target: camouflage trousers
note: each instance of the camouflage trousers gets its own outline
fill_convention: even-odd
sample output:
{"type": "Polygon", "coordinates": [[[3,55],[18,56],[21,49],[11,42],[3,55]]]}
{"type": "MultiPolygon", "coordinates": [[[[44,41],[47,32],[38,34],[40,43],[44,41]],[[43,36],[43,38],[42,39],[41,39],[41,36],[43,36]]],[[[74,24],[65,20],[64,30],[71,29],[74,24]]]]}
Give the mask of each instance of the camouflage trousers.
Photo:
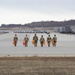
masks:
{"type": "Polygon", "coordinates": [[[48,44],[48,47],[50,47],[50,42],[46,43],[48,44]]]}
{"type": "Polygon", "coordinates": [[[43,47],[43,42],[39,43],[41,44],[41,47],[43,47]]]}

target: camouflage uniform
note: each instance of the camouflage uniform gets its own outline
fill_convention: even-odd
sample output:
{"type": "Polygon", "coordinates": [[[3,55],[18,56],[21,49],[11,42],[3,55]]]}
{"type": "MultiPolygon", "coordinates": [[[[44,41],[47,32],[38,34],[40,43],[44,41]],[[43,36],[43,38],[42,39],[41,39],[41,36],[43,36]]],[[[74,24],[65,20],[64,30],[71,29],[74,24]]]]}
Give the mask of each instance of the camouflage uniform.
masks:
{"type": "Polygon", "coordinates": [[[53,38],[54,44],[53,46],[56,47],[57,39],[56,35],[55,34],[53,38]]]}
{"type": "Polygon", "coordinates": [[[13,39],[15,43],[14,46],[18,45],[17,44],[18,38],[16,34],[15,35],[14,39],[13,39]]]}
{"type": "Polygon", "coordinates": [[[47,42],[49,48],[50,47],[51,39],[50,34],[47,38],[47,42]]]}
{"type": "Polygon", "coordinates": [[[35,43],[34,46],[37,47],[38,38],[35,33],[35,37],[34,35],[33,39],[35,43]]]}
{"type": "Polygon", "coordinates": [[[29,38],[28,38],[26,34],[26,38],[25,36],[24,40],[26,43],[25,42],[25,47],[29,46],[28,45],[29,38]]]}
{"type": "Polygon", "coordinates": [[[43,46],[45,39],[43,38],[43,34],[40,39],[41,48],[42,46],[43,48],[43,46]]]}

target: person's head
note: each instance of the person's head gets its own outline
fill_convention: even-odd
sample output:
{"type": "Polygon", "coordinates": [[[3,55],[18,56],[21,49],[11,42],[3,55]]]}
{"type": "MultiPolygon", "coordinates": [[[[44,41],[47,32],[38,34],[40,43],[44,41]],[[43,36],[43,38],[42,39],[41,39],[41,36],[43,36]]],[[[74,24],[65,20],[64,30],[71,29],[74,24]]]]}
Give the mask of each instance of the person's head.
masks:
{"type": "Polygon", "coordinates": [[[36,37],[36,34],[35,35],[36,37]]]}
{"type": "Polygon", "coordinates": [[[49,37],[51,36],[49,35],[48,35],[49,37]]]}
{"type": "Polygon", "coordinates": [[[40,36],[43,37],[43,35],[40,36]]]}
{"type": "Polygon", "coordinates": [[[53,35],[56,36],[56,34],[53,35]]]}
{"type": "Polygon", "coordinates": [[[17,34],[14,35],[17,36],[17,34]]]}
{"type": "Polygon", "coordinates": [[[27,35],[26,34],[26,36],[27,36],[27,35]]]}

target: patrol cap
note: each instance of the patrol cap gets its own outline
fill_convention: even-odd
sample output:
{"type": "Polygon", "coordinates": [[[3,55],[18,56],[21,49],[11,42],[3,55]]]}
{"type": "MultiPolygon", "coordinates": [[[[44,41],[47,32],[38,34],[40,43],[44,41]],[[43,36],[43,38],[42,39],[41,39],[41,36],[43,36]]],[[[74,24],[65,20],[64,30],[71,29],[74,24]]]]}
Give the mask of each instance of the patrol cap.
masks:
{"type": "Polygon", "coordinates": [[[17,36],[17,34],[14,35],[17,36]]]}
{"type": "Polygon", "coordinates": [[[56,36],[56,34],[53,35],[56,36]]]}
{"type": "Polygon", "coordinates": [[[42,37],[44,36],[42,35],[41,35],[42,37]]]}

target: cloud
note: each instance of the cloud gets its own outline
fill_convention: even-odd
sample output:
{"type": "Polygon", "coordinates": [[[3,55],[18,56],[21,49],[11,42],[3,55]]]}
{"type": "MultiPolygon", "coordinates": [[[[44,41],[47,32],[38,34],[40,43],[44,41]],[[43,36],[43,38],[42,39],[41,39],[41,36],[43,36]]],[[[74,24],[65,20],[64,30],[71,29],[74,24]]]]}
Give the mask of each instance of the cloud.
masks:
{"type": "Polygon", "coordinates": [[[1,25],[3,23],[24,23],[22,24],[26,23],[30,22],[28,23],[35,21],[39,21],[44,20],[42,21],[46,20],[44,21],[51,20],[58,20],[71,19],[75,19],[75,13],[74,15],[75,11],[75,0],[0,0],[0,21],[1,25]]]}

